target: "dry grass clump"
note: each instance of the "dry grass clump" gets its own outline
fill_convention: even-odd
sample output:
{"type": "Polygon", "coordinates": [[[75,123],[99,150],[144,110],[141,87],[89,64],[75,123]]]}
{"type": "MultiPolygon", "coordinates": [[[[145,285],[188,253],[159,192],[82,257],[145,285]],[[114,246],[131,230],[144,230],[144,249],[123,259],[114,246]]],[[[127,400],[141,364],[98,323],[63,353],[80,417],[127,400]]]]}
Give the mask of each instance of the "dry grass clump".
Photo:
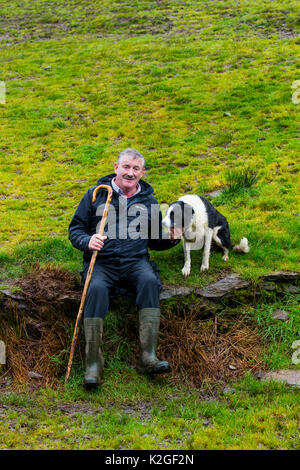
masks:
{"type": "Polygon", "coordinates": [[[16,284],[22,290],[17,294],[23,299],[19,302],[10,301],[6,307],[6,312],[3,316],[0,327],[0,334],[6,345],[7,355],[7,367],[9,373],[17,383],[27,382],[31,377],[36,385],[54,385],[65,369],[74,323],[78,309],[77,305],[81,294],[77,276],[65,270],[57,268],[41,268],[37,267],[16,284]]]}
{"type": "Polygon", "coordinates": [[[80,287],[80,283],[77,275],[64,269],[51,267],[42,268],[37,265],[35,269],[34,269],[20,280],[16,285],[21,288],[22,294],[26,299],[29,302],[34,305],[38,305],[59,299],[62,296],[74,296],[74,294],[78,295],[80,287]]]}
{"type": "Polygon", "coordinates": [[[201,320],[196,311],[185,313],[184,318],[174,317],[171,312],[167,312],[162,321],[163,334],[160,341],[160,354],[172,364],[173,379],[192,383],[197,386],[201,386],[204,382],[211,384],[226,382],[232,379],[242,378],[246,371],[255,371],[262,367],[262,355],[263,345],[257,331],[247,324],[243,318],[231,319],[218,318],[201,320]]]}
{"type": "Polygon", "coordinates": [[[28,333],[26,326],[12,326],[9,321],[2,325],[1,330],[1,334],[7,346],[7,366],[10,374],[16,383],[23,383],[32,380],[35,385],[56,385],[59,378],[65,369],[65,364],[68,354],[68,350],[66,347],[69,343],[71,328],[70,320],[65,317],[63,317],[53,322],[44,322],[41,326],[41,331],[40,336],[28,333]]]}

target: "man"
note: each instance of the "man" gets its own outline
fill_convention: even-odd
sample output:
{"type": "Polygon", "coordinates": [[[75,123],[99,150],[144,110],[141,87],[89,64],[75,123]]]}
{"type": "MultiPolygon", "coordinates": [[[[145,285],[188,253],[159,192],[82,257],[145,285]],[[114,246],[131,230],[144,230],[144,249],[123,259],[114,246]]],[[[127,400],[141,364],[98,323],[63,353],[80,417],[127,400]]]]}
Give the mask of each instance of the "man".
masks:
{"type": "Polygon", "coordinates": [[[113,195],[109,209],[106,235],[101,236],[96,233],[108,192],[104,189],[99,190],[95,203],[92,203],[92,195],[96,186],[89,189],[81,201],[73,217],[69,227],[69,238],[74,247],[84,252],[84,279],[86,276],[92,252],[97,249],[98,253],[87,295],[84,310],[84,325],[86,345],[86,371],[84,379],[84,386],[89,389],[99,386],[104,363],[100,347],[103,333],[103,321],[108,312],[109,302],[109,295],[113,288],[120,286],[125,287],[134,294],[139,313],[139,336],[141,352],[137,369],[142,373],[156,374],[171,371],[168,362],[159,360],[156,356],[156,350],[160,318],[160,282],[149,261],[148,248],[161,251],[179,244],[181,232],[174,233],[174,228],[169,231],[170,238],[164,238],[161,222],[162,218],[158,203],[153,194],[153,188],[141,179],[145,172],[145,158],[135,149],[127,149],[120,153],[118,160],[114,165],[115,173],[99,179],[97,186],[101,184],[112,185],[113,195]]]}

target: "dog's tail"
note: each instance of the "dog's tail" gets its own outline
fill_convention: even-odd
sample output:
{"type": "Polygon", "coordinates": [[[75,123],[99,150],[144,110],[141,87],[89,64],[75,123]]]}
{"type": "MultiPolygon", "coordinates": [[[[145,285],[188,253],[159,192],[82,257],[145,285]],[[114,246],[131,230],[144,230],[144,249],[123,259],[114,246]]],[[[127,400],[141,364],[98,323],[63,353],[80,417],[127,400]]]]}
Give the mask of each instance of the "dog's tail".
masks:
{"type": "Polygon", "coordinates": [[[248,253],[250,250],[248,243],[248,242],[247,238],[243,237],[238,245],[233,246],[233,251],[237,252],[248,253]]]}

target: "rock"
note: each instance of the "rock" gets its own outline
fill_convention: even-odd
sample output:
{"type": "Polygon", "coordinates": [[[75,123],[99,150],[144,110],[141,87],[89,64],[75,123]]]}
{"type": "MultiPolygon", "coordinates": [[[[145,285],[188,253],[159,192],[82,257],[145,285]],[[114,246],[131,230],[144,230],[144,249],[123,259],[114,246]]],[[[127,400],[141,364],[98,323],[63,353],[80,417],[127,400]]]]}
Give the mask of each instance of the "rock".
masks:
{"type": "Polygon", "coordinates": [[[24,297],[17,295],[12,294],[12,292],[10,290],[6,289],[2,290],[0,290],[0,294],[1,293],[6,296],[14,300],[24,300],[24,297]]]}
{"type": "Polygon", "coordinates": [[[283,282],[298,280],[300,279],[300,272],[278,272],[264,276],[262,276],[262,279],[269,281],[278,282],[283,282]]]}
{"type": "Polygon", "coordinates": [[[223,394],[234,394],[236,393],[236,389],[234,388],[228,387],[226,386],[223,390],[223,394]]]}
{"type": "Polygon", "coordinates": [[[229,366],[228,366],[230,370],[236,370],[236,367],[230,364],[229,366]]]}
{"type": "Polygon", "coordinates": [[[230,112],[225,112],[224,111],[223,116],[227,117],[231,117],[232,116],[230,112]]]}
{"type": "Polygon", "coordinates": [[[213,427],[213,426],[212,422],[208,419],[207,419],[203,421],[203,425],[206,427],[213,427]]]}
{"type": "Polygon", "coordinates": [[[210,192],[204,194],[204,196],[208,196],[212,198],[219,196],[221,193],[222,195],[223,190],[214,190],[210,192]]]}
{"type": "Polygon", "coordinates": [[[300,363],[300,340],[297,340],[292,343],[292,349],[295,349],[294,353],[292,355],[291,362],[296,365],[299,365],[300,363]]]}
{"type": "Polygon", "coordinates": [[[286,289],[289,293],[297,294],[299,293],[299,289],[295,286],[293,285],[289,285],[291,286],[287,286],[286,289]]]}
{"type": "MultiPolygon", "coordinates": [[[[8,378],[3,378],[0,382],[0,389],[2,389],[8,387],[10,384],[10,382],[8,378]]],[[[2,407],[4,407],[3,404],[2,407]]]]}
{"type": "Polygon", "coordinates": [[[207,298],[218,298],[230,293],[235,290],[246,288],[250,285],[250,281],[242,279],[236,274],[231,274],[220,280],[214,283],[208,285],[207,287],[196,290],[196,294],[200,295],[207,298]]]}
{"type": "Polygon", "coordinates": [[[48,66],[44,67],[44,70],[50,70],[51,68],[51,66],[48,66]]]}
{"type": "Polygon", "coordinates": [[[276,309],[273,313],[272,318],[275,319],[283,321],[287,321],[289,319],[289,315],[284,311],[279,309],[276,309]]]}
{"type": "Polygon", "coordinates": [[[193,187],[189,184],[188,184],[185,189],[184,192],[185,193],[192,191],[193,187]]]}
{"type": "Polygon", "coordinates": [[[42,375],[33,371],[31,371],[28,373],[28,377],[31,378],[36,379],[40,379],[45,378],[42,375]]]}
{"type": "Polygon", "coordinates": [[[294,387],[300,388],[300,369],[296,370],[282,369],[283,370],[271,371],[267,372],[263,374],[262,379],[268,381],[273,380],[281,382],[291,386],[296,386],[294,387]]]}
{"type": "Polygon", "coordinates": [[[267,291],[275,291],[276,289],[275,285],[271,284],[266,284],[268,283],[264,284],[260,287],[263,289],[267,291]]]}
{"type": "Polygon", "coordinates": [[[259,369],[255,374],[254,372],[254,376],[257,380],[261,380],[262,379],[264,375],[264,371],[261,369],[259,369]]]}
{"type": "Polygon", "coordinates": [[[163,286],[160,296],[160,300],[164,300],[175,296],[185,296],[190,295],[193,291],[193,289],[188,287],[182,286],[178,286],[174,285],[176,286],[163,286]]]}

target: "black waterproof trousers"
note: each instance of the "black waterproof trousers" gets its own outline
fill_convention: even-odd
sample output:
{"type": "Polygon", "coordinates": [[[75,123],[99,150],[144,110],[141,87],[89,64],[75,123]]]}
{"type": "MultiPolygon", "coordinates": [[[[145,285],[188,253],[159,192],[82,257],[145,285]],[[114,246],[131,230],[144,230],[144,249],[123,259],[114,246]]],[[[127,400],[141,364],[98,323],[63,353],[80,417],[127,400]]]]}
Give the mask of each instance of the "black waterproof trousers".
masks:
{"type": "MultiPolygon", "coordinates": [[[[159,276],[155,274],[154,270],[146,256],[139,258],[116,258],[107,260],[103,259],[96,261],[86,298],[84,310],[84,318],[105,318],[108,312],[110,294],[117,288],[124,287],[130,291],[135,297],[136,304],[139,310],[145,308],[160,308],[160,290],[161,286],[159,276]]],[[[84,281],[85,280],[88,268],[86,264],[83,276],[84,281]]]]}

